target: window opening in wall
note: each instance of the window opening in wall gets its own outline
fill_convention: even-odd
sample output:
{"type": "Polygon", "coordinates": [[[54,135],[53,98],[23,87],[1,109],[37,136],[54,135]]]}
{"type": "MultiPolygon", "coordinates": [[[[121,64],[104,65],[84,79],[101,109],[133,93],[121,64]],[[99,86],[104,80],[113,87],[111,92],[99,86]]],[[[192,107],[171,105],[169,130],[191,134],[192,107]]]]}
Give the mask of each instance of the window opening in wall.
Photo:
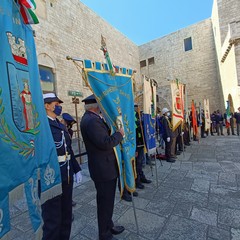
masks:
{"type": "Polygon", "coordinates": [[[146,60],[142,60],[141,62],[140,60],[140,66],[141,68],[146,66],[146,60]]]}
{"type": "Polygon", "coordinates": [[[184,40],[184,45],[185,51],[193,50],[192,49],[192,38],[190,37],[185,39],[184,40]]]}
{"type": "Polygon", "coordinates": [[[152,57],[148,59],[148,65],[151,65],[155,63],[154,58],[155,57],[152,57]]]}
{"type": "Polygon", "coordinates": [[[55,82],[53,70],[51,68],[39,65],[40,79],[40,81],[43,93],[52,92],[56,91],[55,90],[55,82]]]}

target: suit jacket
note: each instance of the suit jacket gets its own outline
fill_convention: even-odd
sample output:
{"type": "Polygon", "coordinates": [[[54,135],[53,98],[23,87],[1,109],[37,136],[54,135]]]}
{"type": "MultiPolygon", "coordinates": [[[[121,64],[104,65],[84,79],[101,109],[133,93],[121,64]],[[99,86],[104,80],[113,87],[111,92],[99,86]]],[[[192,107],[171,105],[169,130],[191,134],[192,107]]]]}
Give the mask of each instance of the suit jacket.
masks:
{"type": "Polygon", "coordinates": [[[163,138],[165,141],[168,137],[172,138],[173,137],[173,133],[171,127],[170,129],[170,124],[171,124],[169,120],[168,121],[168,117],[164,116],[162,117],[163,133],[163,138]]]}
{"type": "MultiPolygon", "coordinates": [[[[69,160],[70,170],[69,174],[71,179],[72,179],[74,173],[76,173],[81,170],[81,169],[74,155],[71,145],[71,139],[67,129],[66,128],[58,119],[54,120],[48,118],[49,120],[50,128],[52,133],[53,139],[55,143],[58,156],[62,156],[66,154],[66,149],[69,155],[71,155],[71,159],[69,160]],[[66,148],[65,148],[64,144],[62,137],[62,131],[64,134],[64,136],[66,144],[66,148]]],[[[63,181],[67,181],[68,179],[68,173],[67,168],[68,164],[66,163],[59,163],[61,171],[62,182],[63,181]]]]}
{"type": "Polygon", "coordinates": [[[100,116],[90,111],[86,111],[82,118],[80,125],[82,135],[85,145],[88,157],[88,163],[90,175],[93,181],[108,181],[118,177],[119,174],[117,162],[113,147],[117,146],[121,141],[123,137],[120,132],[116,132],[110,135],[110,130],[106,123],[100,117],[100,116]]]}

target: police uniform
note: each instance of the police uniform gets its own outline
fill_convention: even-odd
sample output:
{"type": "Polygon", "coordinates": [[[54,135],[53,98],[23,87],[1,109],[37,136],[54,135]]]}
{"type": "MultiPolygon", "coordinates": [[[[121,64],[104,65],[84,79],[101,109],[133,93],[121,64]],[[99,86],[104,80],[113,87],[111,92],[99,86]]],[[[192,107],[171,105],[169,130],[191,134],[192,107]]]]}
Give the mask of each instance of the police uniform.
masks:
{"type": "MultiPolygon", "coordinates": [[[[72,202],[73,180],[73,174],[79,172],[81,169],[79,165],[74,156],[71,145],[71,139],[66,128],[58,119],[54,119],[48,116],[49,123],[52,134],[53,140],[54,140],[57,152],[59,165],[61,171],[62,187],[62,194],[51,199],[45,202],[42,206],[42,215],[44,223],[43,228],[43,240],[68,240],[70,237],[72,217],[72,202]]],[[[49,104],[53,99],[44,99],[45,104],[48,101],[49,104]]],[[[56,101],[57,99],[53,100],[56,101]]]]}
{"type": "MultiPolygon", "coordinates": [[[[117,179],[119,175],[118,167],[116,157],[113,148],[119,144],[123,138],[122,134],[120,132],[116,132],[110,135],[110,130],[108,126],[101,117],[97,113],[90,111],[86,110],[82,118],[80,125],[82,135],[85,145],[88,157],[88,164],[90,176],[94,182],[97,193],[96,197],[97,199],[97,212],[99,236],[99,240],[109,240],[113,238],[112,234],[117,234],[123,231],[125,229],[123,227],[115,229],[112,220],[117,179]]],[[[87,98],[81,101],[85,103],[85,105],[97,102],[93,94],[87,98]]]]}

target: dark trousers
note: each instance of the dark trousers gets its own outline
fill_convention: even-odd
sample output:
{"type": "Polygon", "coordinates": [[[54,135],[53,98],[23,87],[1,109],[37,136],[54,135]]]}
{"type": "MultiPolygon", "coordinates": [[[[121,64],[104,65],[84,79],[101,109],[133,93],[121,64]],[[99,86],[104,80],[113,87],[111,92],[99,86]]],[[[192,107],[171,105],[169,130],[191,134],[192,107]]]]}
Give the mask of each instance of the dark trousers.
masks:
{"type": "Polygon", "coordinates": [[[166,159],[170,159],[171,157],[171,150],[172,140],[169,141],[171,142],[167,142],[166,138],[165,140],[164,138],[165,144],[165,153],[166,159]]]}
{"type": "Polygon", "coordinates": [[[217,123],[216,126],[217,136],[218,134],[219,136],[221,131],[221,135],[223,135],[223,124],[221,123],[217,123]],[[220,132],[219,131],[220,129],[220,132]]]}
{"type": "Polygon", "coordinates": [[[62,183],[62,195],[57,196],[45,202],[42,206],[42,215],[44,224],[43,227],[43,236],[42,240],[69,240],[70,238],[71,227],[72,219],[72,200],[73,182],[71,181],[69,185],[66,181],[62,183]]]}
{"type": "Polygon", "coordinates": [[[113,226],[112,218],[114,206],[115,195],[117,178],[109,181],[107,181],[100,182],[96,181],[94,182],[97,193],[96,197],[97,203],[97,212],[98,224],[99,236],[99,240],[108,240],[112,239],[112,236],[111,229],[114,225],[113,226]]]}
{"type": "Polygon", "coordinates": [[[137,147],[136,152],[137,150],[138,156],[136,158],[136,170],[137,174],[136,183],[140,183],[140,179],[145,176],[144,175],[142,168],[142,164],[144,156],[144,147],[137,147]]]}

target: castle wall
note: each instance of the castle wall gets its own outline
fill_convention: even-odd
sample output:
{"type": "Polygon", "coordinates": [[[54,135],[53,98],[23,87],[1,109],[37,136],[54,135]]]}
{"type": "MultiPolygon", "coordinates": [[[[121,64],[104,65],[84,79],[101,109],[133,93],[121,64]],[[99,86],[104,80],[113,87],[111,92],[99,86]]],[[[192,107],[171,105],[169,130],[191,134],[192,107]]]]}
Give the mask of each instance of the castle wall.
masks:
{"type": "MultiPolygon", "coordinates": [[[[80,97],[80,101],[91,93],[87,87],[85,87],[81,76],[77,69],[71,61],[66,60],[66,56],[70,56],[95,61],[105,62],[103,53],[100,49],[101,45],[101,34],[106,38],[108,50],[113,64],[123,67],[134,69],[137,71],[136,80],[140,80],[139,57],[139,52],[138,47],[125,36],[113,27],[78,0],[66,0],[62,1],[58,0],[53,1],[45,0],[37,0],[36,3],[38,7],[36,12],[39,17],[40,24],[33,26],[36,33],[35,39],[36,43],[39,64],[45,66],[49,67],[54,70],[56,91],[60,98],[64,101],[63,110],[68,112],[74,115],[74,104],[71,103],[72,97],[67,95],[69,90],[80,91],[84,97],[80,97]]],[[[78,105],[79,117],[83,112],[83,103],[78,105]]]]}
{"type": "MultiPolygon", "coordinates": [[[[212,111],[219,108],[220,100],[218,71],[216,63],[216,58],[215,47],[213,39],[213,35],[211,19],[208,19],[163,37],[142,45],[139,47],[140,53],[140,61],[147,60],[150,58],[154,57],[154,63],[141,68],[141,72],[151,78],[155,79],[159,85],[158,93],[161,101],[166,102],[171,106],[171,96],[169,86],[170,84],[168,80],[178,79],[182,82],[186,84],[187,87],[189,107],[192,99],[194,99],[198,105],[199,101],[203,104],[203,98],[208,98],[210,103],[210,110],[212,111]],[[188,51],[185,51],[184,46],[184,39],[189,38],[190,36],[192,40],[192,50],[188,51]]],[[[162,108],[161,102],[158,103],[162,108]]]]}

